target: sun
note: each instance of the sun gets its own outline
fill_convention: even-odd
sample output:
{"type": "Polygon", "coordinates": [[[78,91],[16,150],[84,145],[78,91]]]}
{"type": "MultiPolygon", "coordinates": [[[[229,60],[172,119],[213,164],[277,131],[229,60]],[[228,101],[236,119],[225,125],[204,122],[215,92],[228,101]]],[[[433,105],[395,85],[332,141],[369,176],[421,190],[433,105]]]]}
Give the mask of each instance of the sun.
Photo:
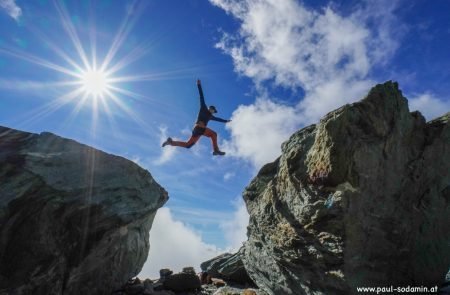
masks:
{"type": "Polygon", "coordinates": [[[111,85],[108,78],[108,74],[104,71],[95,69],[91,69],[85,71],[81,73],[80,78],[81,89],[85,94],[94,98],[100,97],[104,97],[111,85]]]}
{"type": "MultiPolygon", "coordinates": [[[[47,34],[37,31],[37,35],[54,54],[57,61],[48,60],[21,50],[0,46],[0,55],[5,54],[62,74],[60,80],[48,82],[37,82],[18,84],[14,80],[10,83],[13,87],[21,90],[25,87],[43,89],[59,87],[57,96],[30,113],[26,121],[30,123],[51,114],[64,106],[72,104],[73,109],[62,124],[72,122],[83,108],[89,108],[92,112],[92,134],[96,133],[97,124],[102,111],[111,125],[115,124],[114,115],[123,112],[131,119],[145,129],[151,128],[131,107],[130,101],[151,102],[157,104],[162,104],[159,100],[132,91],[130,83],[173,78],[177,75],[184,77],[184,71],[189,72],[190,68],[184,68],[158,73],[136,74],[124,76],[120,74],[121,70],[135,62],[147,54],[154,44],[146,40],[130,49],[120,58],[119,53],[133,27],[137,21],[138,14],[127,13],[113,39],[110,48],[102,51],[102,55],[97,55],[97,34],[94,18],[85,28],[89,33],[89,42],[83,43],[71,18],[64,0],[52,0],[53,4],[59,17],[60,22],[73,46],[72,50],[66,53],[57,42],[47,38],[47,34]]],[[[144,1],[132,1],[129,11],[142,11],[144,1]]]]}

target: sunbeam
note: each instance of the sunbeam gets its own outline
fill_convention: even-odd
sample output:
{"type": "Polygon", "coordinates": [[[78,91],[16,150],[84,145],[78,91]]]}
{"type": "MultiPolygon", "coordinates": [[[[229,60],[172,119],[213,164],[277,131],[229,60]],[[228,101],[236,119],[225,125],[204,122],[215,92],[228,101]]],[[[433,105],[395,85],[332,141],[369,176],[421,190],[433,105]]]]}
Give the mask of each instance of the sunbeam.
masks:
{"type": "Polygon", "coordinates": [[[62,124],[63,127],[71,124],[78,114],[83,107],[87,100],[88,96],[88,94],[86,93],[84,93],[83,97],[77,102],[75,107],[73,109],[70,114],[62,124]]]}
{"type": "Polygon", "coordinates": [[[55,64],[51,62],[21,51],[17,50],[13,50],[4,48],[0,48],[0,53],[2,53],[21,59],[35,64],[49,69],[63,73],[69,75],[73,77],[81,77],[76,72],[59,65],[55,64]]]}
{"type": "Polygon", "coordinates": [[[148,48],[138,46],[123,58],[116,63],[107,70],[107,75],[111,75],[130,64],[135,61],[139,59],[148,53],[148,48]]]}
{"type": "Polygon", "coordinates": [[[81,89],[78,88],[74,90],[61,96],[34,110],[30,113],[26,114],[26,115],[22,121],[21,119],[22,125],[26,126],[27,124],[31,125],[35,122],[42,119],[56,111],[64,106],[74,102],[83,92],[81,89]]]}
{"type": "Polygon", "coordinates": [[[137,22],[138,18],[144,10],[143,6],[148,5],[143,1],[134,0],[127,8],[126,13],[104,56],[99,56],[97,50],[97,39],[98,35],[92,8],[90,10],[88,25],[82,29],[87,33],[88,43],[83,43],[82,34],[76,31],[78,27],[73,22],[67,6],[63,0],[53,0],[53,5],[57,12],[57,19],[70,40],[68,44],[72,46],[76,54],[72,55],[60,44],[60,40],[53,40],[34,26],[27,27],[58,59],[50,61],[22,50],[0,45],[0,54],[8,55],[55,72],[58,81],[10,81],[0,79],[0,88],[22,91],[27,91],[35,89],[50,90],[61,89],[66,92],[32,111],[21,121],[21,125],[30,124],[47,116],[69,104],[73,104],[73,108],[60,126],[66,126],[74,121],[83,109],[89,109],[92,117],[91,132],[93,136],[96,131],[100,116],[104,115],[111,124],[115,123],[114,116],[122,113],[147,131],[155,128],[146,123],[138,115],[124,100],[129,99],[138,101],[142,103],[149,103],[168,106],[166,102],[156,100],[123,87],[123,83],[176,79],[192,76],[195,67],[188,67],[146,74],[120,75],[120,71],[148,54],[155,42],[144,41],[129,50],[122,57],[118,54],[137,22]]]}
{"type": "MultiPolygon", "coordinates": [[[[112,45],[110,48],[100,69],[105,72],[110,63],[113,59],[118,50],[122,45],[124,41],[133,27],[137,20],[139,15],[135,15],[135,17],[131,19],[132,11],[136,11],[135,7],[138,5],[138,1],[135,0],[128,9],[129,10],[118,32],[115,37],[112,45]]],[[[142,12],[142,9],[137,10],[142,12]]]]}
{"type": "Polygon", "coordinates": [[[64,28],[68,34],[78,53],[83,62],[85,68],[89,68],[90,66],[86,54],[84,50],[81,42],[75,29],[73,24],[70,20],[70,18],[63,2],[58,0],[53,0],[54,4],[64,28]]]}
{"type": "Polygon", "coordinates": [[[108,85],[107,89],[110,90],[114,91],[118,93],[123,94],[134,99],[139,100],[149,99],[149,97],[133,92],[128,90],[110,85],[108,85]]]}
{"type": "Polygon", "coordinates": [[[40,90],[44,90],[52,88],[57,88],[80,85],[79,81],[72,81],[50,82],[45,82],[26,80],[14,80],[0,79],[0,89],[8,89],[20,91],[40,90]]]}
{"type": "Polygon", "coordinates": [[[108,90],[107,91],[107,92],[112,101],[129,116],[130,120],[131,119],[141,127],[145,130],[153,130],[156,128],[153,126],[151,126],[147,123],[135,113],[127,106],[126,106],[120,98],[116,95],[108,90]]]}
{"type": "Polygon", "coordinates": [[[49,47],[49,49],[56,53],[59,56],[78,71],[82,71],[82,68],[71,58],[62,50],[43,33],[36,28],[31,26],[30,31],[49,47]]]}

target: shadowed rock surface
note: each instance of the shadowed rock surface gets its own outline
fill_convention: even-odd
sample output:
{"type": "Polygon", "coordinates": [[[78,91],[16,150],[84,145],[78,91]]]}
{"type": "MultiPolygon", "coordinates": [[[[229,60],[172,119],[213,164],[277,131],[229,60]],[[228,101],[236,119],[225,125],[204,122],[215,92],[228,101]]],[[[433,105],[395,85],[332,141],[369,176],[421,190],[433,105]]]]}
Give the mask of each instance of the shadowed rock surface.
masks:
{"type": "Polygon", "coordinates": [[[242,259],[242,255],[243,247],[237,253],[233,254],[229,253],[225,253],[207,261],[203,262],[200,266],[203,272],[205,272],[209,275],[214,278],[219,278],[239,284],[243,285],[247,285],[254,286],[254,283],[248,275],[243,264],[242,259]]]}
{"type": "Polygon", "coordinates": [[[33,134],[0,127],[0,293],[15,294],[107,294],[126,283],[128,279],[138,274],[147,258],[149,247],[149,232],[156,212],[168,199],[167,192],[155,182],[149,172],[121,157],[110,155],[95,149],[49,133],[33,134]]]}
{"type": "Polygon", "coordinates": [[[258,286],[270,294],[356,294],[357,286],[437,286],[450,266],[450,132],[449,113],[428,123],[419,112],[409,113],[407,102],[395,82],[387,82],[373,88],[363,100],[343,107],[328,114],[318,124],[307,127],[295,133],[282,147],[282,155],[275,162],[265,165],[244,192],[244,197],[250,216],[248,240],[245,244],[242,257],[246,270],[258,286]]]}

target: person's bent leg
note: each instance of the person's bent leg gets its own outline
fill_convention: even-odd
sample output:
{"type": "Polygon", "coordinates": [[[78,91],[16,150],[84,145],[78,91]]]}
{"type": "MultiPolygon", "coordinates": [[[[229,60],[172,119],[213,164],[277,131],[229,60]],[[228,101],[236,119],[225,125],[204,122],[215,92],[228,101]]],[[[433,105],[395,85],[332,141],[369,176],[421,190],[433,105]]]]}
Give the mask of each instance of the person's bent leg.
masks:
{"type": "Polygon", "coordinates": [[[191,148],[198,140],[200,138],[199,134],[198,136],[191,136],[187,142],[179,141],[171,141],[170,145],[174,146],[178,146],[187,148],[191,148]]]}
{"type": "Polygon", "coordinates": [[[206,128],[204,133],[203,135],[208,137],[211,138],[213,149],[215,151],[219,151],[219,148],[217,142],[217,133],[214,131],[208,128],[206,128]]]}

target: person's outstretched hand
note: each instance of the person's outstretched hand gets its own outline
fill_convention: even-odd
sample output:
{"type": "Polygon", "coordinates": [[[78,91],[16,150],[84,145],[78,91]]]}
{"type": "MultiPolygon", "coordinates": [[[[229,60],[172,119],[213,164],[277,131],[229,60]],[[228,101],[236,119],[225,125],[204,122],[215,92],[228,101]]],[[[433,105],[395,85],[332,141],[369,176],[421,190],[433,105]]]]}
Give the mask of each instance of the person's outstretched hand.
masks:
{"type": "Polygon", "coordinates": [[[199,78],[197,81],[197,85],[201,85],[201,82],[199,78]]]}

